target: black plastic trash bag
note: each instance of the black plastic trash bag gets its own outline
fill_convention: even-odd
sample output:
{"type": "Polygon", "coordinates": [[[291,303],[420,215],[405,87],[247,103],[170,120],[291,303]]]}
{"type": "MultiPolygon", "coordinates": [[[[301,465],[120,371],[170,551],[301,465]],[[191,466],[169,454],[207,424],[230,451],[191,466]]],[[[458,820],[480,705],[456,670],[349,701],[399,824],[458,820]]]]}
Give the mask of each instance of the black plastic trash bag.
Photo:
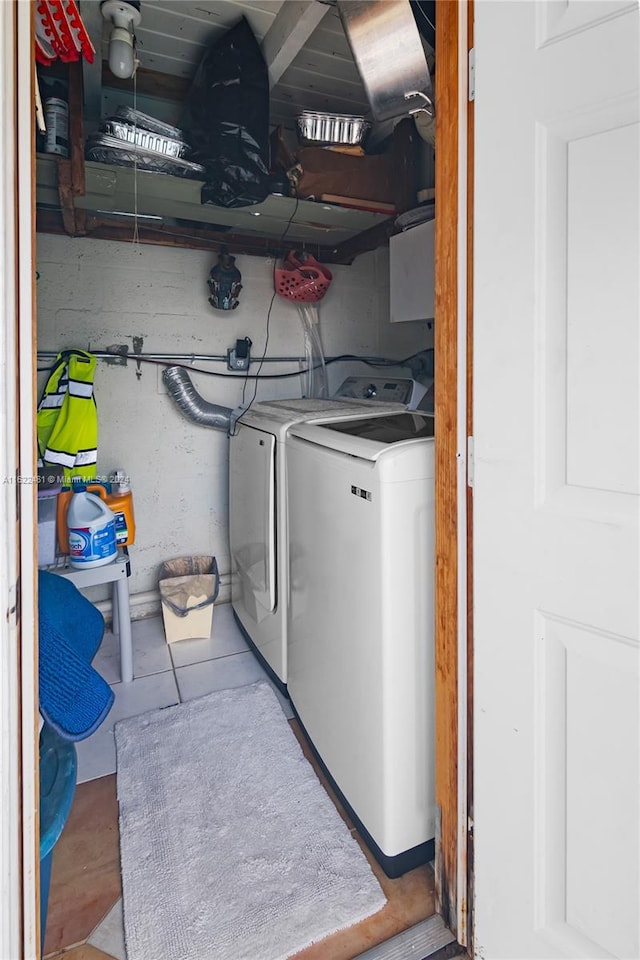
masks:
{"type": "Polygon", "coordinates": [[[242,18],[234,27],[208,48],[198,68],[186,100],[186,111],[183,121],[192,149],[191,159],[205,167],[205,183],[202,189],[201,202],[227,207],[239,207],[260,202],[266,198],[269,161],[269,87],[268,72],[258,43],[246,19],[242,18]]]}

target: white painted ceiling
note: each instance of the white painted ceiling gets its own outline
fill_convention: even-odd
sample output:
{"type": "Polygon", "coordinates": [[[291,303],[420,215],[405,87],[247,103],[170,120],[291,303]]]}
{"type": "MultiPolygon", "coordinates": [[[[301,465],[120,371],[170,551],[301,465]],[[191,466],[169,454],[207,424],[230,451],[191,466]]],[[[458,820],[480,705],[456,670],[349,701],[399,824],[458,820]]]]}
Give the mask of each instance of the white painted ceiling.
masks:
{"type": "MultiPolygon", "coordinates": [[[[187,79],[191,79],[208,43],[220,37],[244,15],[260,42],[286,0],[141,0],[142,22],[136,30],[139,58],[143,68],[187,79]]],[[[369,110],[368,101],[348,44],[337,9],[333,5],[271,92],[271,123],[293,127],[296,115],[306,109],[368,116],[369,110]]],[[[103,59],[107,59],[108,26],[103,31],[103,59]]]]}

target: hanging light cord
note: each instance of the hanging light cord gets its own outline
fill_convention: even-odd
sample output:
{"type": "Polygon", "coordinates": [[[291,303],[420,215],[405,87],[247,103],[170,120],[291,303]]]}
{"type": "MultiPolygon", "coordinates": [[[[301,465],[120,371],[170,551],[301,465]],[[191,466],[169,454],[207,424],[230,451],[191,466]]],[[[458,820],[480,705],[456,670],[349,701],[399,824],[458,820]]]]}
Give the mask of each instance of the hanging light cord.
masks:
{"type": "Polygon", "coordinates": [[[134,165],[133,169],[134,175],[134,220],[132,242],[134,246],[139,247],[138,212],[138,171],[137,160],[138,154],[137,131],[138,127],[137,120],[137,68],[138,64],[137,57],[137,53],[134,41],[134,61],[133,84],[134,133],[134,165]]]}

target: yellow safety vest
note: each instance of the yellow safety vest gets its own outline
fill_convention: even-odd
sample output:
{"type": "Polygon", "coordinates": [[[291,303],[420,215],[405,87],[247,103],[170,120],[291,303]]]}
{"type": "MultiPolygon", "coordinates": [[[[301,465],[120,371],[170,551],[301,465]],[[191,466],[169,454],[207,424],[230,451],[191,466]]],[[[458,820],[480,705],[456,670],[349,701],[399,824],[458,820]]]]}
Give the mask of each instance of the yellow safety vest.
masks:
{"type": "Polygon", "coordinates": [[[87,481],[95,478],[97,470],[97,450],[98,430],[97,411],[93,390],[93,381],[97,360],[89,353],[78,350],[60,352],[48,380],[38,406],[37,419],[37,433],[39,453],[39,465],[61,477],[66,486],[75,478],[87,481]]]}

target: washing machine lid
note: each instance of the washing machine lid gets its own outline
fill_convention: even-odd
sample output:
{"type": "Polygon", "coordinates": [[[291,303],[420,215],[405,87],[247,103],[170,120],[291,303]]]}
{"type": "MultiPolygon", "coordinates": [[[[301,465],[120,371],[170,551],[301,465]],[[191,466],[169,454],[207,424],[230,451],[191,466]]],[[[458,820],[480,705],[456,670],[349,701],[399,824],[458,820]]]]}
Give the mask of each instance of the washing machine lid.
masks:
{"type": "Polygon", "coordinates": [[[407,412],[374,417],[368,417],[325,424],[326,429],[340,433],[384,444],[395,443],[410,440],[434,436],[434,418],[430,416],[422,416],[407,412]]]}
{"type": "Polygon", "coordinates": [[[350,419],[314,421],[297,424],[291,428],[290,435],[346,454],[377,462],[386,452],[427,443],[432,446],[435,432],[433,415],[403,410],[399,412],[374,413],[350,419]]]}
{"type": "Polygon", "coordinates": [[[289,399],[260,401],[254,404],[238,418],[238,423],[271,433],[282,439],[292,425],[309,420],[319,420],[324,418],[339,419],[348,419],[371,412],[373,407],[376,413],[391,412],[402,412],[405,407],[399,404],[373,404],[369,401],[358,402],[352,399],[330,399],[294,398],[289,399]]]}

